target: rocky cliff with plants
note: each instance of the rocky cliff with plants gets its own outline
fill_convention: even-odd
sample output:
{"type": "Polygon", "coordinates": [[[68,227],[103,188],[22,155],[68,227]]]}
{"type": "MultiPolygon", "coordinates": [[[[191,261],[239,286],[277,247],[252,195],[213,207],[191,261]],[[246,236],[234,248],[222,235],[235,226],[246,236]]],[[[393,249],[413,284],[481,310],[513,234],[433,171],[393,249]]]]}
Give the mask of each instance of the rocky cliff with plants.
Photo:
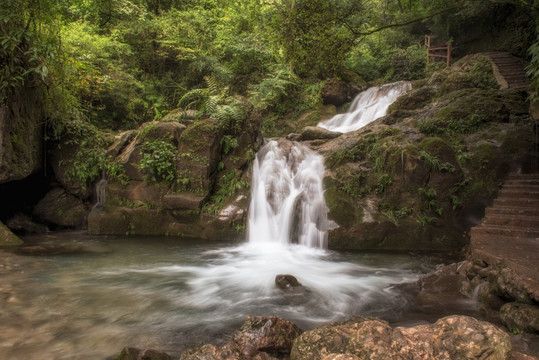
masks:
{"type": "Polygon", "coordinates": [[[327,169],[326,186],[326,199],[330,210],[329,217],[340,226],[330,231],[329,246],[335,249],[448,250],[457,251],[467,244],[469,227],[478,223],[483,216],[485,206],[490,203],[508,174],[531,170],[537,163],[536,142],[533,124],[529,114],[526,92],[502,90],[493,75],[491,62],[480,55],[464,57],[450,68],[436,71],[427,79],[414,82],[412,91],[401,97],[390,107],[388,115],[357,131],[341,135],[333,139],[311,140],[310,145],[325,156],[327,169]]]}

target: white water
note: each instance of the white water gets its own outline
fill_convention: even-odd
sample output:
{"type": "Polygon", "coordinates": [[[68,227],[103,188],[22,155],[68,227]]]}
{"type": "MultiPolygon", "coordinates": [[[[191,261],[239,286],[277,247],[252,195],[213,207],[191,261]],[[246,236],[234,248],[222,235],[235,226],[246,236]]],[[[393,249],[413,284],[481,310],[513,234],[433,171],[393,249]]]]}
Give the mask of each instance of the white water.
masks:
{"type": "Polygon", "coordinates": [[[268,243],[289,244],[297,236],[298,243],[310,247],[327,248],[328,210],[325,203],[323,186],[324,166],[322,156],[299,143],[284,142],[282,147],[275,141],[270,141],[259,151],[254,163],[250,206],[248,224],[248,242],[253,243],[268,243]]]}
{"type": "Polygon", "coordinates": [[[345,133],[357,130],[365,126],[371,122],[381,117],[385,116],[390,105],[400,96],[412,89],[411,82],[403,81],[392,83],[377,87],[372,87],[360,93],[353,101],[347,113],[336,115],[329,120],[319,123],[318,126],[326,129],[332,131],[345,133]]]}

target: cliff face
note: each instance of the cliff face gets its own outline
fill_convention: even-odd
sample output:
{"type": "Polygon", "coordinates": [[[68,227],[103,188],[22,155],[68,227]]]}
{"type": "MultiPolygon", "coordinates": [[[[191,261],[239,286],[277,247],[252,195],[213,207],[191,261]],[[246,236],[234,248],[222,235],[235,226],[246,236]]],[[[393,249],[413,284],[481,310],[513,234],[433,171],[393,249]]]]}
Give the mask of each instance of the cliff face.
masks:
{"type": "Polygon", "coordinates": [[[455,64],[451,68],[437,72],[428,80],[416,82],[413,90],[400,98],[391,106],[388,115],[357,131],[344,134],[334,139],[310,141],[312,146],[326,157],[326,199],[330,210],[329,217],[340,226],[330,231],[329,246],[336,249],[441,250],[457,251],[467,244],[470,227],[477,224],[483,216],[485,207],[492,201],[506,177],[511,173],[528,172],[537,166],[536,139],[526,100],[527,95],[524,91],[500,88],[493,75],[490,60],[480,56],[470,56],[455,64]]]}
{"type": "Polygon", "coordinates": [[[41,100],[41,96],[38,90],[34,88],[26,87],[13,92],[4,103],[0,104],[0,183],[23,179],[38,170],[42,167],[43,131],[43,113],[41,100]]]}

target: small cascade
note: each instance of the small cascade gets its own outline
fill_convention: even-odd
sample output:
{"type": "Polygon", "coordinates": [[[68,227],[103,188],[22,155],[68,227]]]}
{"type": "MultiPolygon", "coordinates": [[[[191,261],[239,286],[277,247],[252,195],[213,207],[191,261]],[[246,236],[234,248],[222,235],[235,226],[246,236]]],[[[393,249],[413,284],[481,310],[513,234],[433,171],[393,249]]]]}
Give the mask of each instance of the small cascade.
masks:
{"type": "Polygon", "coordinates": [[[279,142],[271,140],[258,153],[254,163],[251,200],[248,223],[248,242],[253,243],[271,243],[290,244],[297,236],[297,243],[316,248],[327,248],[328,209],[325,203],[323,185],[323,178],[325,169],[322,156],[302,144],[286,141],[279,142]]]}
{"type": "Polygon", "coordinates": [[[95,187],[96,195],[96,203],[93,207],[103,207],[106,201],[106,189],[108,181],[106,179],[105,172],[103,171],[101,179],[97,182],[95,187]]]}
{"type": "Polygon", "coordinates": [[[345,133],[357,130],[365,126],[371,122],[381,117],[385,116],[390,105],[400,96],[412,89],[411,82],[403,81],[393,83],[388,84],[378,87],[372,87],[360,93],[353,101],[347,113],[337,115],[329,120],[319,123],[318,126],[326,129],[332,131],[345,133]]]}

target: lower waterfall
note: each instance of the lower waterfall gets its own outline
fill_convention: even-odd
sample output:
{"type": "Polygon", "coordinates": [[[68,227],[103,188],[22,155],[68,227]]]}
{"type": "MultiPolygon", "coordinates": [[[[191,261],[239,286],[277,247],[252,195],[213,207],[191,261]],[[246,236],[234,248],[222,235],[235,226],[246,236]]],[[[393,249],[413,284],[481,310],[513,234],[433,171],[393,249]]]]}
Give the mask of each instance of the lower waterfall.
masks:
{"type": "Polygon", "coordinates": [[[248,222],[248,242],[253,243],[262,242],[288,244],[296,241],[302,245],[317,248],[327,248],[328,209],[325,203],[323,186],[324,166],[322,156],[311,150],[307,146],[297,143],[286,141],[279,142],[272,140],[267,143],[258,153],[254,163],[250,206],[248,222]]]}

